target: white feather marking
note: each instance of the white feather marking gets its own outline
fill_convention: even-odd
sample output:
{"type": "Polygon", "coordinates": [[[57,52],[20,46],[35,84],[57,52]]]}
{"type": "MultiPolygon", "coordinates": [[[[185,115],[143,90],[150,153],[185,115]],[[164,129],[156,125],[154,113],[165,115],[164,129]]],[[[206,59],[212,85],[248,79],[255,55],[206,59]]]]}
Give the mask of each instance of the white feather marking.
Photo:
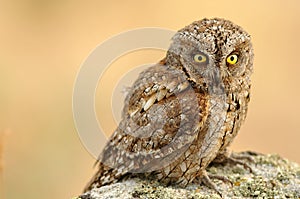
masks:
{"type": "Polygon", "coordinates": [[[154,103],[156,99],[156,95],[152,95],[147,101],[143,107],[143,108],[145,111],[149,109],[154,103]]]}
{"type": "Polygon", "coordinates": [[[170,82],[172,83],[168,84],[166,88],[170,91],[168,92],[174,92],[172,91],[176,88],[177,84],[176,82],[170,82]]]}
{"type": "Polygon", "coordinates": [[[140,109],[137,109],[135,110],[130,113],[130,117],[131,117],[136,114],[139,110],[140,109]]]}
{"type": "Polygon", "coordinates": [[[161,89],[163,90],[159,90],[156,95],[157,101],[158,101],[162,100],[165,96],[167,92],[167,90],[165,89],[161,89]]]}
{"type": "Polygon", "coordinates": [[[179,85],[178,86],[178,90],[181,91],[185,90],[189,85],[189,83],[187,82],[185,82],[179,85]]]}

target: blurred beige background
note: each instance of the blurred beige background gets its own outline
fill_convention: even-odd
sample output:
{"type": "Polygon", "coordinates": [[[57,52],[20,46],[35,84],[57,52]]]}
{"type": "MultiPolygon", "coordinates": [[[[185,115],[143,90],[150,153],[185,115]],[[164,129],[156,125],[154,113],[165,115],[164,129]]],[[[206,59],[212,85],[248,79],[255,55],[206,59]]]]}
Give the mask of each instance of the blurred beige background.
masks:
{"type": "MultiPolygon", "coordinates": [[[[0,0],[0,132],[4,135],[4,166],[0,191],[4,198],[70,198],[79,194],[93,172],[92,166],[95,161],[82,145],[76,132],[72,116],[72,90],[76,76],[81,64],[98,44],[117,33],[135,28],[152,26],[172,29],[176,30],[196,20],[206,17],[221,17],[229,19],[242,26],[252,35],[255,51],[255,72],[253,76],[252,100],[247,120],[231,148],[236,151],[253,150],[265,153],[277,153],[296,162],[300,163],[299,146],[300,132],[299,128],[300,74],[299,50],[300,42],[300,2],[296,0],[284,1],[229,1],[201,1],[197,0],[175,1],[168,0],[162,1],[155,0],[149,1],[80,1],[62,0],[58,1],[36,0],[0,0]]],[[[110,108],[112,91],[118,78],[126,71],[118,70],[121,66],[131,68],[144,63],[155,62],[162,58],[164,52],[147,50],[135,52],[119,59],[112,66],[111,73],[104,76],[97,91],[97,112],[100,121],[105,123],[104,129],[109,135],[115,127],[110,108]],[[99,97],[99,93],[106,98],[99,97]]]]}

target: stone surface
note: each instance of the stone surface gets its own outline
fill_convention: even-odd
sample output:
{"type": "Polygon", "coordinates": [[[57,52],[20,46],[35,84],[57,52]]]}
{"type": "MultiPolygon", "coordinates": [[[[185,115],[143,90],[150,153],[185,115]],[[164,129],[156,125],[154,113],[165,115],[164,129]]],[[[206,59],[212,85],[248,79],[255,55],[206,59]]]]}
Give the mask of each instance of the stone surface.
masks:
{"type": "MultiPolygon", "coordinates": [[[[254,155],[253,153],[249,153],[253,158],[254,162],[249,163],[254,172],[250,173],[250,171],[239,165],[233,165],[227,164],[223,165],[217,164],[213,164],[207,169],[210,174],[225,176],[230,179],[233,185],[217,180],[213,180],[222,192],[224,198],[271,198],[275,199],[290,198],[300,199],[300,168],[298,164],[291,162],[276,155],[254,155]]],[[[155,199],[159,198],[166,199],[198,199],[221,198],[217,193],[205,186],[198,184],[190,184],[185,188],[181,188],[174,186],[169,186],[167,187],[154,180],[134,178],[131,178],[118,183],[91,190],[76,198],[79,199],[128,199],[138,198],[147,199],[155,199]]]]}

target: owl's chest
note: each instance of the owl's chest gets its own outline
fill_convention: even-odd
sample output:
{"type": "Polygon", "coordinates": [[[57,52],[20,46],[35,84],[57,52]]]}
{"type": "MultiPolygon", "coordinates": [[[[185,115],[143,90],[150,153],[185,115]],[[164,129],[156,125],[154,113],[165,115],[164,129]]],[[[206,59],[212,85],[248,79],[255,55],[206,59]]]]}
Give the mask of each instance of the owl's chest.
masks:
{"type": "Polygon", "coordinates": [[[248,91],[245,91],[247,90],[236,93],[232,93],[227,96],[227,100],[228,108],[226,112],[226,118],[224,122],[223,134],[222,143],[220,150],[222,150],[226,148],[233,140],[235,138],[241,127],[241,126],[245,119],[247,114],[249,98],[249,95],[247,95],[248,91]]]}
{"type": "Polygon", "coordinates": [[[199,130],[197,138],[194,142],[194,145],[198,148],[197,153],[194,154],[196,159],[200,159],[204,158],[208,160],[209,163],[217,155],[219,151],[225,149],[232,141],[237,134],[246,116],[248,104],[248,100],[245,98],[243,93],[236,93],[228,95],[220,96],[210,96],[207,102],[208,105],[206,110],[207,114],[207,117],[199,130]]]}

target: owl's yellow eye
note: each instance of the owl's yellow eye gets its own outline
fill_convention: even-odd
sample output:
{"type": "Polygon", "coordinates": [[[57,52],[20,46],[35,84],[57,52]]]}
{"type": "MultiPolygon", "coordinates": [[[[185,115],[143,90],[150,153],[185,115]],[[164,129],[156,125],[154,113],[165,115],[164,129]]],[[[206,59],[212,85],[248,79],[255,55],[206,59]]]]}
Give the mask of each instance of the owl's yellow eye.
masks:
{"type": "Polygon", "coordinates": [[[205,55],[201,54],[195,54],[193,58],[195,62],[199,63],[203,63],[207,61],[207,59],[205,55]]]}
{"type": "Polygon", "coordinates": [[[236,64],[238,60],[238,56],[235,54],[230,55],[228,56],[226,62],[227,60],[227,63],[232,65],[236,64]]]}

